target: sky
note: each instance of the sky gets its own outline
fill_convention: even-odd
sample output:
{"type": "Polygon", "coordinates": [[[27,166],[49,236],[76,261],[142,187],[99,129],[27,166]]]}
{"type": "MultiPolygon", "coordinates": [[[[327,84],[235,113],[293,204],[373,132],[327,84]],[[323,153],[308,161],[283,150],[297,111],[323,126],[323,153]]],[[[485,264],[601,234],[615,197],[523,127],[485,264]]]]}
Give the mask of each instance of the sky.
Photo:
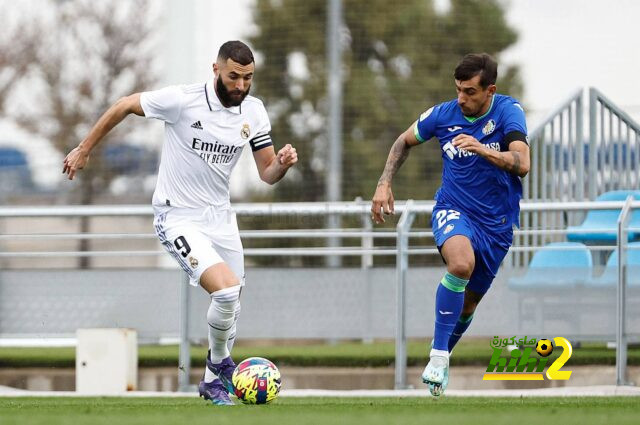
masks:
{"type": "Polygon", "coordinates": [[[502,60],[520,64],[525,85],[524,102],[533,112],[548,112],[581,87],[595,87],[640,122],[640,91],[632,81],[633,76],[640,70],[640,38],[638,34],[638,18],[640,14],[640,1],[634,0],[509,0],[507,4],[507,20],[519,34],[519,42],[502,56],[502,60]]]}

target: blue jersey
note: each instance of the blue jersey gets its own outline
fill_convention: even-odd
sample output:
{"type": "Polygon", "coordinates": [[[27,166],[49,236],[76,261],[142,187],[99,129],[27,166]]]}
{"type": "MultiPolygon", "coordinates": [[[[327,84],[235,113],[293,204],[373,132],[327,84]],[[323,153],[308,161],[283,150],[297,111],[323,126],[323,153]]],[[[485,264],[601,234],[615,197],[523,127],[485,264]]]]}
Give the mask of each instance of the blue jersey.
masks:
{"type": "Polygon", "coordinates": [[[477,119],[464,116],[456,100],[439,104],[429,109],[419,117],[414,130],[417,139],[422,142],[426,141],[434,137],[438,139],[442,151],[443,165],[442,184],[435,197],[438,204],[463,211],[488,230],[502,231],[519,225],[519,201],[522,196],[522,185],[519,177],[497,167],[475,153],[460,150],[453,146],[452,139],[459,134],[471,135],[487,147],[499,151],[508,151],[508,142],[504,137],[513,132],[527,134],[524,112],[517,100],[508,96],[496,94],[487,113],[477,119]]]}

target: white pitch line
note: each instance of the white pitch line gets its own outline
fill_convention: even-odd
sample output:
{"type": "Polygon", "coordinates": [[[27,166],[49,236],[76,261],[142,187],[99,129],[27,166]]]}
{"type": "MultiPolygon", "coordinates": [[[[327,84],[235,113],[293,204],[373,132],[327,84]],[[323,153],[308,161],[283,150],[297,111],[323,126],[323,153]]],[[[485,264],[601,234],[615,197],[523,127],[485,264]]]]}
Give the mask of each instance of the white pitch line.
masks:
{"type": "MultiPolygon", "coordinates": [[[[640,397],[640,388],[629,386],[611,386],[560,387],[537,389],[485,390],[447,390],[445,397],[577,397],[594,396],[598,397],[611,396],[633,396],[640,397]]],[[[290,390],[282,390],[280,397],[339,397],[343,398],[354,397],[431,397],[428,391],[420,389],[400,390],[332,390],[310,389],[294,389],[290,390]]],[[[68,391],[30,391],[0,386],[0,397],[101,397],[105,396],[116,397],[162,397],[171,398],[198,397],[196,392],[162,392],[136,391],[117,394],[80,394],[68,391]]]]}
{"type": "MultiPolygon", "coordinates": [[[[562,397],[603,396],[640,396],[640,388],[628,386],[612,386],[563,387],[532,389],[479,390],[449,390],[445,392],[445,397],[562,397]]],[[[324,390],[305,390],[300,389],[294,390],[282,391],[281,396],[286,397],[431,397],[430,393],[425,389],[393,390],[350,390],[346,391],[324,390]]]]}

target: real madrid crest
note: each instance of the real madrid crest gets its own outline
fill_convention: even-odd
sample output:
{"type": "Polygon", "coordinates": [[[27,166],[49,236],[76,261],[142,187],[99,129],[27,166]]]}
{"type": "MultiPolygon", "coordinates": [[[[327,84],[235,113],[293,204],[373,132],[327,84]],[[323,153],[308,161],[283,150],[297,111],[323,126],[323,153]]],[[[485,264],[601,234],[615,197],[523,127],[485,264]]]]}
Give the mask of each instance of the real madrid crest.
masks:
{"type": "Polygon", "coordinates": [[[240,134],[243,139],[247,139],[249,137],[250,133],[250,129],[249,125],[245,123],[246,124],[243,124],[240,134]]]}
{"type": "Polygon", "coordinates": [[[492,133],[495,129],[496,128],[496,124],[494,120],[492,119],[491,119],[483,126],[482,131],[484,135],[488,135],[492,133]]]}
{"type": "Polygon", "coordinates": [[[188,261],[189,259],[190,266],[195,269],[196,268],[197,268],[199,263],[197,259],[195,257],[189,256],[188,261]]]}

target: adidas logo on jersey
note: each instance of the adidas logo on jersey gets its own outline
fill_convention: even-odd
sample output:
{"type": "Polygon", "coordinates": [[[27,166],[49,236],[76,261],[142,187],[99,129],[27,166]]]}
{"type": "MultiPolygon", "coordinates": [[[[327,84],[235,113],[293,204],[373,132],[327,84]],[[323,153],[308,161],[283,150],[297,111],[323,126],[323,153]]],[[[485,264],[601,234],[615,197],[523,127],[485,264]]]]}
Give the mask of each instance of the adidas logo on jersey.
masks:
{"type": "Polygon", "coordinates": [[[193,128],[197,129],[202,130],[203,128],[200,121],[198,121],[194,122],[191,126],[193,128]]]}

